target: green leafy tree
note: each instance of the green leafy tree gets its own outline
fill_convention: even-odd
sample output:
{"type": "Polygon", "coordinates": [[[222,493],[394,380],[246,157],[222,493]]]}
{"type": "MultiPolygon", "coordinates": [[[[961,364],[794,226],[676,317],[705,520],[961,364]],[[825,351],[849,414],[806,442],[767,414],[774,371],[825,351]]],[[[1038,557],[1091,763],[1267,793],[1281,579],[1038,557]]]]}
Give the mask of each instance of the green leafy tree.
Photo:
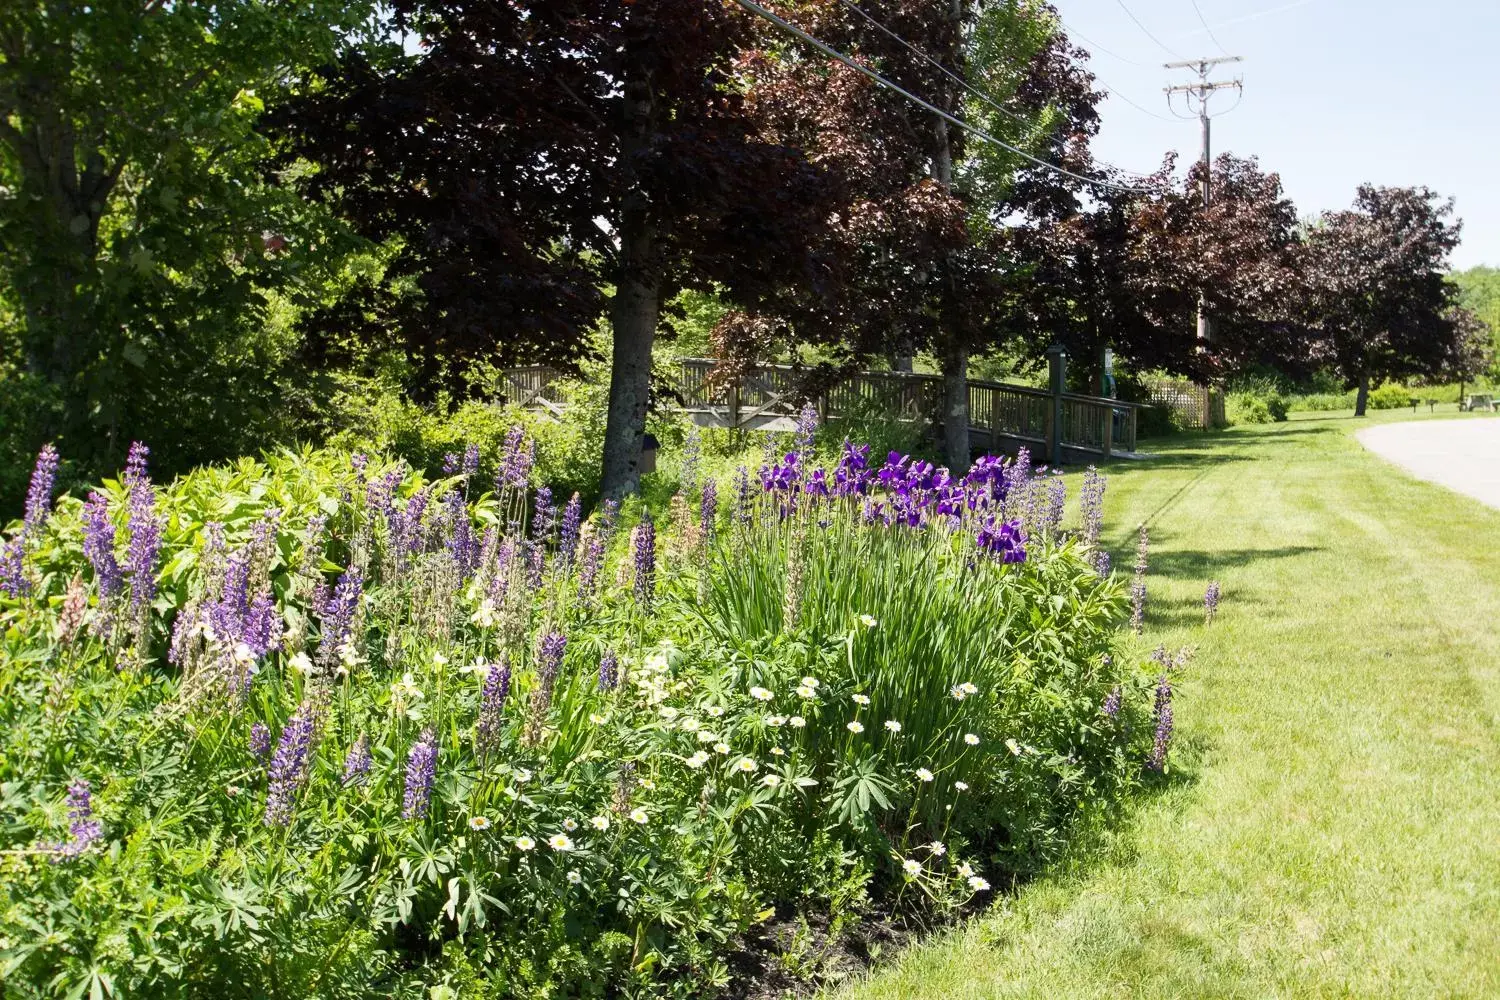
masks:
{"type": "Polygon", "coordinates": [[[69,455],[87,462],[123,448],[122,437],[152,434],[167,465],[181,465],[236,445],[244,429],[269,416],[270,375],[280,349],[278,311],[331,275],[321,267],[336,236],[322,216],[264,174],[268,143],[255,131],[266,97],[296,86],[306,65],[327,59],[365,25],[370,4],[333,1],[230,0],[212,4],[141,0],[31,0],[0,5],[0,279],[16,307],[19,375],[52,403],[31,419],[30,437],[66,437],[69,455]],[[193,422],[192,433],[161,433],[193,422]]]}

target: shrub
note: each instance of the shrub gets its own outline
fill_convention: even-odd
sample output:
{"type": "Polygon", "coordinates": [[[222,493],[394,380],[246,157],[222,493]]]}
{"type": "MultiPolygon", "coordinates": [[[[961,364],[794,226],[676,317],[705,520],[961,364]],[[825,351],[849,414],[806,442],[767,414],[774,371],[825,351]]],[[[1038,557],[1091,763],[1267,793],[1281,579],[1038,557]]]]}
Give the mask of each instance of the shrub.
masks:
{"type": "Polygon", "coordinates": [[[1368,408],[1376,410],[1398,409],[1410,406],[1415,393],[1402,383],[1387,382],[1371,390],[1368,401],[1368,408]]]}
{"type": "Polygon", "coordinates": [[[659,529],[644,520],[627,536],[607,506],[586,522],[530,484],[529,449],[515,432],[499,448],[500,487],[491,491],[472,458],[435,480],[390,460],[309,450],[203,469],[162,487],[152,486],[140,448],[123,478],[47,513],[50,488],[40,488],[8,544],[0,618],[0,755],[6,980],[24,992],[161,996],[712,995],[730,979],[725,952],[771,914],[873,905],[949,913],[1004,876],[1054,855],[1073,820],[1109,803],[1138,776],[1152,729],[1141,716],[1149,685],[1116,646],[1123,601],[1118,583],[1091,570],[1082,545],[1061,532],[1062,484],[989,459],[956,485],[929,465],[894,460],[876,470],[853,448],[830,470],[805,469],[796,453],[725,490],[721,503],[679,494],[659,529]]]}
{"type": "Polygon", "coordinates": [[[1285,421],[1288,417],[1288,402],[1281,394],[1273,390],[1262,390],[1231,393],[1228,399],[1228,416],[1231,423],[1240,424],[1261,424],[1285,421]]]}

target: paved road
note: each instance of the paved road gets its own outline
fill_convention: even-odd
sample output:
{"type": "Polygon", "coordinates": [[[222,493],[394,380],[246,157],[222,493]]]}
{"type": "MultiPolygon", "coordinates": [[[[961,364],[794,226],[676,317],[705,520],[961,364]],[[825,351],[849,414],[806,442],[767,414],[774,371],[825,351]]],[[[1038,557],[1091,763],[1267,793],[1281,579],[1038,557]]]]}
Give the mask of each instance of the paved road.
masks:
{"type": "Polygon", "coordinates": [[[1376,425],[1360,431],[1356,435],[1365,447],[1423,479],[1443,485],[1500,509],[1500,419],[1477,419],[1428,421],[1376,425]]]}

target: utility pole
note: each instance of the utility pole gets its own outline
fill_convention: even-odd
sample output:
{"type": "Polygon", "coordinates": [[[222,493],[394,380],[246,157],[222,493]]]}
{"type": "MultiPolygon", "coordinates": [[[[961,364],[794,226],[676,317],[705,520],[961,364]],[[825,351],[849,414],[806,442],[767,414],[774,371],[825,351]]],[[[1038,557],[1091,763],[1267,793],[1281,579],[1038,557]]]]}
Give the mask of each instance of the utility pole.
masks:
{"type": "MultiPolygon", "coordinates": [[[[1199,78],[1197,83],[1165,87],[1170,111],[1177,115],[1173,102],[1173,95],[1182,94],[1190,112],[1195,100],[1202,133],[1202,183],[1203,203],[1205,210],[1211,206],[1211,119],[1208,113],[1208,101],[1217,91],[1233,89],[1242,94],[1244,82],[1239,78],[1228,81],[1210,81],[1208,77],[1211,69],[1220,64],[1241,62],[1243,57],[1235,56],[1214,57],[1163,64],[1165,69],[1186,69],[1196,72],[1199,78]]],[[[1212,338],[1203,300],[1199,298],[1197,336],[1200,343],[1206,343],[1212,338]]]]}

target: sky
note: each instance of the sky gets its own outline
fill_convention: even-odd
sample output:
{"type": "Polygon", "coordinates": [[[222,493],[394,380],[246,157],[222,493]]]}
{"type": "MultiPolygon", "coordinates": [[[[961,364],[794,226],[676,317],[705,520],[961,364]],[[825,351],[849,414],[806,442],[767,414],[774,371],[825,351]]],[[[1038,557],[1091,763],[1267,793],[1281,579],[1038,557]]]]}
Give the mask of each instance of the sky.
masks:
{"type": "MultiPolygon", "coordinates": [[[[1102,127],[1094,146],[1097,158],[1140,173],[1156,169],[1165,150],[1179,150],[1183,163],[1201,155],[1198,121],[1178,121],[1168,114],[1163,86],[1196,80],[1189,70],[1164,70],[1161,63],[1224,54],[1213,39],[1244,62],[1217,67],[1211,79],[1244,78],[1243,100],[1235,110],[1212,122],[1213,151],[1257,156],[1265,170],[1277,172],[1301,216],[1349,207],[1361,182],[1387,186],[1424,185],[1456,202],[1456,213],[1464,222],[1463,241],[1452,257],[1455,268],[1500,264],[1500,0],[1196,0],[1204,21],[1194,11],[1194,0],[1054,0],[1073,40],[1093,54],[1091,66],[1100,87],[1114,93],[1101,105],[1102,127]],[[1129,105],[1125,97],[1164,121],[1129,105]]],[[[1210,101],[1211,115],[1228,111],[1237,97],[1227,90],[1210,101]]]]}

